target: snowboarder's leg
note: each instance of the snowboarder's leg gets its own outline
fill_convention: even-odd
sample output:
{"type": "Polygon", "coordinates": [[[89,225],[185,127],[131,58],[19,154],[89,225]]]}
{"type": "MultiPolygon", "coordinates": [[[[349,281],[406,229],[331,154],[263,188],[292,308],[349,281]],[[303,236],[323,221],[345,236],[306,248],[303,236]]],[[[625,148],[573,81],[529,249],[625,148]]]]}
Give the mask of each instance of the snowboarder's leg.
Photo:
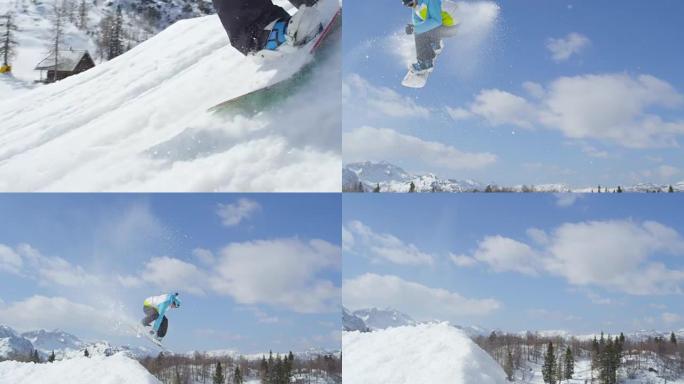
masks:
{"type": "Polygon", "coordinates": [[[155,308],[144,306],[145,319],[144,317],[141,323],[145,326],[150,326],[151,323],[157,319],[159,315],[155,308]]]}
{"type": "Polygon", "coordinates": [[[437,32],[439,39],[442,39],[454,37],[458,33],[458,29],[456,25],[452,26],[446,26],[442,25],[444,26],[439,27],[437,32]]]}
{"type": "Polygon", "coordinates": [[[416,55],[418,62],[431,61],[435,59],[435,53],[433,47],[433,43],[439,40],[436,35],[435,30],[419,34],[415,34],[416,55]]]}
{"type": "Polygon", "coordinates": [[[285,20],[289,19],[289,14],[282,8],[273,4],[270,0],[213,0],[213,4],[230,39],[231,45],[246,55],[261,50],[266,45],[270,32],[266,27],[275,21],[281,19],[285,20]]]}
{"type": "Polygon", "coordinates": [[[161,323],[158,331],[157,332],[157,336],[158,338],[162,338],[165,337],[168,327],[168,320],[166,316],[164,316],[161,323]]]}

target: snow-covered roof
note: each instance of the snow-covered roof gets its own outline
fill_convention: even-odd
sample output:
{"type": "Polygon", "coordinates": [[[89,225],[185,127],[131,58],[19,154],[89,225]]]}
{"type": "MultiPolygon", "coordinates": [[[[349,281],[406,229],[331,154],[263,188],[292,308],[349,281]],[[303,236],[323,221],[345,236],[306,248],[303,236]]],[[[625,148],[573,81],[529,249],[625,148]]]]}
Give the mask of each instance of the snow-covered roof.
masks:
{"type": "MultiPolygon", "coordinates": [[[[62,51],[59,51],[58,62],[58,71],[65,71],[69,72],[74,71],[76,67],[83,57],[85,55],[89,53],[85,50],[66,50],[62,51]]],[[[53,70],[55,66],[55,55],[53,51],[49,56],[42,60],[35,68],[35,70],[53,70]]]]}

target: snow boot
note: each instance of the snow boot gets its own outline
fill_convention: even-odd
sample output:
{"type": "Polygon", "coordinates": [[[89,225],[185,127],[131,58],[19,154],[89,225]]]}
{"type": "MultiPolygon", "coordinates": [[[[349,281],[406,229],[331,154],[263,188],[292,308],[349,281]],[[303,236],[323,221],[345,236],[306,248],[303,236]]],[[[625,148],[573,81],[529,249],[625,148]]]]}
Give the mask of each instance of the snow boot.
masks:
{"type": "Polygon", "coordinates": [[[287,36],[288,20],[276,20],[270,24],[265,29],[271,29],[264,49],[271,50],[275,50],[281,45],[287,42],[287,36]]]}
{"type": "Polygon", "coordinates": [[[432,71],[434,67],[433,64],[433,60],[422,60],[424,61],[419,61],[416,63],[411,64],[409,68],[414,74],[418,74],[418,75],[430,72],[432,71]]]}
{"type": "Polygon", "coordinates": [[[323,31],[324,27],[321,20],[322,18],[320,12],[314,7],[309,7],[303,4],[294,15],[289,20],[287,28],[287,35],[294,46],[298,46],[303,45],[314,39],[317,35],[323,31]]]}

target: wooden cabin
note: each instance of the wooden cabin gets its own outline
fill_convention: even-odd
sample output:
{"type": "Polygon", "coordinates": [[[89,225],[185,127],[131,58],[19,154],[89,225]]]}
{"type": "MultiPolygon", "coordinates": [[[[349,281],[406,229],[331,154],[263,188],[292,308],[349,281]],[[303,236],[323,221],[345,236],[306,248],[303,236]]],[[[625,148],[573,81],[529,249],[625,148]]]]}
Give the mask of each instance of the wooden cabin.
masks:
{"type": "Polygon", "coordinates": [[[40,71],[40,82],[51,83],[85,71],[95,66],[94,62],[87,50],[66,50],[58,52],[57,61],[57,68],[55,68],[55,56],[54,52],[40,62],[34,69],[40,71]]]}

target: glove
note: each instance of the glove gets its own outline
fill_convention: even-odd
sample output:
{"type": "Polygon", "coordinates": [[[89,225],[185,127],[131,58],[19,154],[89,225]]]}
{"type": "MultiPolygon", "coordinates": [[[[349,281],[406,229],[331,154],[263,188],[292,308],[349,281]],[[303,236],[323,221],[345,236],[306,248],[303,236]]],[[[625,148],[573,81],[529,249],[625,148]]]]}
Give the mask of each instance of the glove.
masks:
{"type": "Polygon", "coordinates": [[[412,24],[407,24],[405,30],[406,34],[409,35],[413,34],[414,32],[414,25],[412,24]]]}

